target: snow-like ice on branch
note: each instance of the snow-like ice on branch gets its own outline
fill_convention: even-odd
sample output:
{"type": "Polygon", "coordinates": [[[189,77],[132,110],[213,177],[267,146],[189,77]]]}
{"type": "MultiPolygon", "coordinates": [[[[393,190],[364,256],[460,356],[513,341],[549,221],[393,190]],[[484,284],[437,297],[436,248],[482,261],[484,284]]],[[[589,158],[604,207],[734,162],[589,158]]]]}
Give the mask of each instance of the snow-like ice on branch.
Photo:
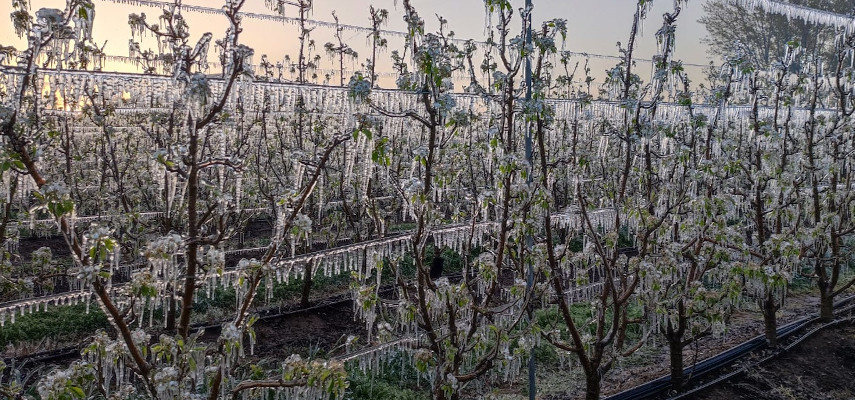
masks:
{"type": "Polygon", "coordinates": [[[778,0],[730,0],[735,3],[747,8],[758,8],[768,13],[785,16],[789,19],[800,19],[806,23],[831,26],[846,30],[847,34],[855,31],[855,16],[850,16],[790,3],[778,0]]]}

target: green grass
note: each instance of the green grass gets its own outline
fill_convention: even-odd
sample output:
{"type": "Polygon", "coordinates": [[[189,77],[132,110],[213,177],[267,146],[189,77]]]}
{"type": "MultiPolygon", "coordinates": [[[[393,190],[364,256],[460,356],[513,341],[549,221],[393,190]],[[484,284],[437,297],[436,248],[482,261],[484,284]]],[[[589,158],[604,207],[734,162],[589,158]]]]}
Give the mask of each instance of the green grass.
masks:
{"type": "Polygon", "coordinates": [[[5,347],[10,344],[39,341],[47,339],[65,342],[74,341],[95,332],[99,329],[106,329],[110,327],[107,318],[93,301],[88,314],[86,312],[86,304],[80,304],[72,306],[52,307],[47,310],[16,317],[14,325],[7,320],[4,327],[0,328],[0,346],[5,347]]]}
{"type": "MultiPolygon", "coordinates": [[[[46,339],[66,342],[79,340],[100,329],[111,328],[106,317],[96,305],[94,299],[89,314],[85,314],[85,305],[53,307],[46,311],[17,317],[15,324],[7,320],[6,326],[0,329],[0,346],[5,347],[11,344],[26,343],[36,343],[46,339]]],[[[213,319],[227,315],[234,311],[236,303],[234,288],[217,287],[209,298],[202,290],[194,306],[194,319],[198,322],[209,322],[213,319]]],[[[303,283],[302,279],[293,279],[286,283],[277,283],[272,286],[272,298],[267,302],[267,288],[263,283],[259,288],[255,304],[260,307],[273,307],[299,301],[303,283]]],[[[346,290],[352,279],[347,273],[329,277],[323,275],[323,270],[317,270],[313,279],[312,291],[314,295],[334,293],[346,290]]],[[[442,256],[445,261],[445,273],[459,272],[462,268],[463,257],[449,249],[443,249],[442,256]]],[[[415,266],[411,255],[406,254],[399,265],[402,274],[408,279],[415,276],[415,266]]],[[[394,273],[388,263],[383,272],[383,284],[394,283],[394,273]]],[[[162,311],[158,310],[156,314],[156,320],[162,320],[162,311]]],[[[432,255],[434,250],[430,247],[427,254],[432,255]]]]}
{"type": "Polygon", "coordinates": [[[418,379],[416,370],[412,367],[411,362],[401,359],[407,355],[399,354],[381,366],[383,372],[370,371],[366,373],[359,369],[357,363],[348,363],[347,368],[349,385],[344,399],[351,400],[393,399],[406,400],[430,400],[429,382],[424,379],[418,379]]]}
{"type": "MultiPolygon", "coordinates": [[[[802,267],[799,273],[795,273],[788,287],[789,294],[794,295],[801,295],[818,294],[817,279],[809,277],[809,276],[814,274],[813,267],[808,267],[806,268],[802,267]]],[[[842,286],[847,282],[855,277],[855,268],[851,265],[847,268],[842,268],[841,271],[837,286],[838,288],[842,286]]]]}
{"type": "Polygon", "coordinates": [[[788,291],[792,294],[809,294],[817,290],[816,283],[812,279],[805,276],[801,274],[795,274],[793,278],[788,287],[788,291]]]}
{"type": "Polygon", "coordinates": [[[416,229],[417,225],[415,222],[403,222],[390,226],[387,231],[390,233],[403,232],[416,229]]]}
{"type": "MultiPolygon", "coordinates": [[[[535,311],[535,319],[540,327],[545,330],[558,329],[561,333],[562,340],[569,340],[570,338],[568,331],[557,305],[554,305],[547,308],[540,309],[535,311]]],[[[596,324],[586,324],[593,317],[591,307],[589,303],[575,303],[570,306],[570,312],[574,322],[581,332],[585,333],[586,326],[589,334],[596,336],[596,324]]],[[[545,342],[541,347],[546,347],[543,349],[535,349],[535,354],[536,358],[543,362],[552,362],[556,363],[559,361],[558,356],[553,346],[545,342]]],[[[627,327],[626,334],[626,338],[629,343],[633,343],[642,338],[641,326],[638,324],[631,324],[627,327]]],[[[631,304],[628,309],[628,318],[635,319],[641,317],[643,311],[639,305],[631,304]]],[[[612,313],[608,310],[606,318],[607,323],[604,331],[608,331],[610,327],[611,317],[612,313]]]]}

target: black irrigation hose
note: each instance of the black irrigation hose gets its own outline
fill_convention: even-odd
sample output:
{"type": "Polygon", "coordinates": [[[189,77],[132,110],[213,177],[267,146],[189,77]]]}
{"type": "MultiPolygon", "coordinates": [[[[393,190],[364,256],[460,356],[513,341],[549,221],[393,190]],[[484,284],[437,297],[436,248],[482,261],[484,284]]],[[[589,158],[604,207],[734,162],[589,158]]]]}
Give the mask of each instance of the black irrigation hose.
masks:
{"type": "MultiPolygon", "coordinates": [[[[745,373],[749,367],[762,365],[775,358],[789,351],[817,333],[828,328],[836,326],[844,322],[851,322],[854,317],[850,317],[837,319],[819,326],[807,332],[779,350],[770,354],[756,362],[741,367],[727,374],[720,376],[713,380],[679,394],[672,398],[671,400],[692,398],[691,396],[709,388],[745,373]]],[[[818,321],[819,317],[814,317],[801,326],[803,327],[818,321]]],[[[850,306],[836,313],[844,311],[851,311],[855,306],[850,306]]],[[[841,304],[846,301],[850,301],[854,297],[850,297],[840,302],[841,304]]]]}
{"type": "MultiPolygon", "coordinates": [[[[766,342],[765,335],[760,335],[721,353],[684,369],[684,376],[694,381],[730,365],[735,361],[765,346],[766,342]]],[[[671,381],[670,374],[608,397],[606,400],[626,400],[651,398],[667,392],[671,387],[671,381]]],[[[777,338],[782,339],[788,338],[805,327],[819,320],[819,317],[805,317],[782,326],[777,329],[777,338]]],[[[682,399],[745,371],[744,367],[714,379],[688,391],[679,394],[671,399],[682,399]]],[[[835,309],[855,300],[855,295],[836,302],[835,309]]],[[[830,323],[809,332],[797,340],[796,344],[807,338],[830,323]]],[[[790,349],[792,345],[765,358],[761,362],[765,361],[790,349]]],[[[850,309],[851,306],[843,310],[838,310],[837,313],[850,309]]]]}
{"type": "MultiPolygon", "coordinates": [[[[813,335],[827,328],[832,327],[844,322],[850,322],[854,319],[851,317],[840,319],[822,325],[812,330],[785,347],[778,352],[771,354],[757,362],[750,364],[754,367],[765,363],[788,351],[813,335]]],[[[686,399],[711,387],[744,374],[747,370],[747,366],[744,366],[685,392],[678,394],[669,400],[686,399]]]]}

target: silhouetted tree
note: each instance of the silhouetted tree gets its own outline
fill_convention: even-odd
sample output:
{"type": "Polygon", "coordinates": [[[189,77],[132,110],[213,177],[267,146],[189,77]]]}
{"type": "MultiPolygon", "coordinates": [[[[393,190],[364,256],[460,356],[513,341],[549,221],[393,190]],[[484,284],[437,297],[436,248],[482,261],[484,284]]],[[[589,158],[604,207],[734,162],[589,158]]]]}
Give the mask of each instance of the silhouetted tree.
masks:
{"type": "MultiPolygon", "coordinates": [[[[706,27],[709,36],[704,39],[709,48],[709,54],[722,59],[737,52],[755,68],[765,68],[785,54],[789,43],[796,42],[809,54],[816,52],[833,63],[833,41],[835,34],[833,28],[808,23],[796,18],[790,19],[782,15],[770,14],[758,9],[751,10],[727,0],[711,0],[703,4],[705,15],[698,20],[706,27]]],[[[789,0],[790,3],[847,15],[853,11],[853,3],[849,0],[789,0]]],[[[800,63],[793,63],[790,68],[797,69],[802,68],[800,63]]]]}

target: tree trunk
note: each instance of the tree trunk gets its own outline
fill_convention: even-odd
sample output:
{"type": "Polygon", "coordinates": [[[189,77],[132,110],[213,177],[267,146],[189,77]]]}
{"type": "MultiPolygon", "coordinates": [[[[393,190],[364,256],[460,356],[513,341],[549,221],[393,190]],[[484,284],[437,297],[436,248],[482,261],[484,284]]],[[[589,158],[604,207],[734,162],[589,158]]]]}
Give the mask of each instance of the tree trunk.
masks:
{"type": "Polygon", "coordinates": [[[683,347],[680,339],[669,339],[670,366],[671,382],[672,390],[681,391],[684,385],[684,363],[682,351],[683,347]]]}
{"type": "Polygon", "coordinates": [[[601,378],[598,372],[596,370],[591,373],[586,373],[586,393],[585,400],[599,400],[600,396],[601,386],[601,378]]]}
{"type": "MultiPolygon", "coordinates": [[[[615,348],[620,351],[624,351],[624,346],[626,339],[626,333],[627,335],[626,329],[620,329],[616,336],[615,344],[615,348]]],[[[628,326],[628,321],[627,309],[626,307],[622,307],[620,312],[621,316],[620,315],[621,322],[624,326],[628,326]]],[[[620,283],[624,286],[624,281],[620,283]]]]}
{"type": "Polygon", "coordinates": [[[310,296],[311,290],[313,283],[312,279],[313,267],[311,261],[306,264],[304,271],[303,282],[301,294],[301,306],[304,308],[308,307],[310,303],[310,296]]]}
{"type": "Polygon", "coordinates": [[[777,327],[775,302],[772,292],[768,293],[764,302],[763,303],[763,313],[765,328],[765,334],[768,346],[771,347],[777,347],[778,344],[777,339],[777,327]]]}
{"type": "Polygon", "coordinates": [[[834,317],[833,312],[833,305],[834,297],[829,293],[823,293],[821,290],[821,295],[820,316],[820,320],[824,322],[828,322],[832,321],[834,317]]]}

